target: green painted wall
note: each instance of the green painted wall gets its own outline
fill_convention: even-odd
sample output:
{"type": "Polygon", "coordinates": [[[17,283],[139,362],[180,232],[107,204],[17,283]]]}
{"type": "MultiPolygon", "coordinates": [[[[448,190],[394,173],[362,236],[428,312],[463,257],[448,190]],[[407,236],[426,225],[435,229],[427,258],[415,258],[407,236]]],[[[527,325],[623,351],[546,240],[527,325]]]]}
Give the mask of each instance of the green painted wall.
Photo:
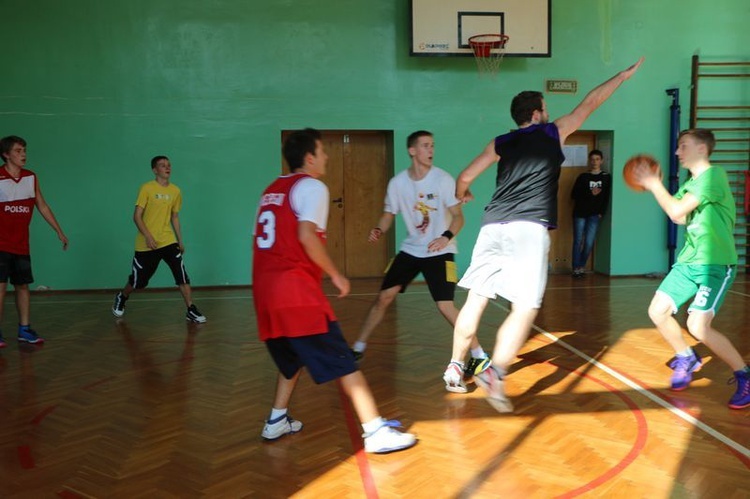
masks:
{"type": "MultiPolygon", "coordinates": [[[[500,78],[479,80],[471,58],[409,58],[407,0],[371,2],[340,0],[253,2],[226,0],[37,1],[4,0],[4,68],[0,86],[0,135],[18,134],[29,140],[29,167],[38,173],[44,193],[72,243],[65,254],[38,213],[32,225],[32,254],[37,284],[59,289],[116,288],[123,284],[128,273],[135,231],[131,218],[138,185],[152,178],[148,162],[154,154],[168,154],[173,162],[173,181],[183,189],[184,207],[181,215],[187,248],[186,263],[195,285],[247,284],[250,280],[250,230],[256,199],[280,169],[280,130],[306,126],[333,129],[390,129],[398,146],[413,129],[427,128],[436,133],[436,164],[457,174],[495,134],[514,127],[507,112],[511,97],[522,89],[541,89],[546,78],[577,79],[582,92],[575,96],[550,95],[547,102],[553,118],[572,109],[588,90],[645,54],[647,60],[640,72],[586,123],[584,129],[614,130],[614,166],[639,150],[652,152],[666,163],[669,101],[663,90],[676,86],[682,90],[683,124],[687,124],[691,55],[742,58],[750,45],[750,33],[744,24],[750,17],[748,0],[724,0],[720,6],[700,0],[582,0],[553,2],[552,59],[505,59],[500,78]]],[[[631,193],[616,183],[612,208],[610,270],[614,274],[637,274],[666,269],[664,219],[651,197],[631,193]]],[[[459,267],[467,266],[482,207],[491,193],[492,172],[474,188],[478,201],[466,207],[468,224],[460,239],[459,267]]],[[[171,277],[164,267],[152,285],[171,285],[171,277]]],[[[406,166],[406,154],[397,148],[396,169],[406,166]]]]}

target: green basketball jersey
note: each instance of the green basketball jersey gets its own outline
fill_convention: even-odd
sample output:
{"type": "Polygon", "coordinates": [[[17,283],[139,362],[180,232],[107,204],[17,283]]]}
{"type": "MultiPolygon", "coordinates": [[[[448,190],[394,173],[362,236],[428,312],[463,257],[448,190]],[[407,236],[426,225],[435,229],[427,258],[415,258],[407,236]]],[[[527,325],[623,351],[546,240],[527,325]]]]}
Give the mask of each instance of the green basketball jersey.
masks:
{"type": "Polygon", "coordinates": [[[723,168],[712,166],[697,177],[688,179],[680,188],[675,197],[680,200],[688,191],[700,201],[698,207],[686,216],[686,236],[685,244],[678,256],[677,262],[687,264],[706,264],[735,265],[738,261],[733,234],[736,216],[735,202],[731,191],[726,173],[723,168]]]}

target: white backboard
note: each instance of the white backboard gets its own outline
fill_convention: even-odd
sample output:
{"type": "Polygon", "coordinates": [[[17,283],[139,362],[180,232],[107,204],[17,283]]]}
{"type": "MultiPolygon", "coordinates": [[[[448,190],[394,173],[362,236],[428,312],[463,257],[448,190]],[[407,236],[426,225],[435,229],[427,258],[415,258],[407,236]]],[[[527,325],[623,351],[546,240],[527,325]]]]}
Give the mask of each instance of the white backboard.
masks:
{"type": "Polygon", "coordinates": [[[551,36],[550,32],[551,0],[411,0],[411,39],[410,56],[474,56],[467,40],[472,36],[479,34],[503,34],[510,37],[506,45],[506,56],[531,57],[551,57],[551,36]]]}

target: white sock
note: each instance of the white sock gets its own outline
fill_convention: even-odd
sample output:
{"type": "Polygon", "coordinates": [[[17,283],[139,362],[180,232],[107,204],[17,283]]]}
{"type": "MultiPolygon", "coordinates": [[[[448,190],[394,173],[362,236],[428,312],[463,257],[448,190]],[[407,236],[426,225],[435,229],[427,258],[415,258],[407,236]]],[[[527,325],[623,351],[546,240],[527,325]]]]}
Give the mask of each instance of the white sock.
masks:
{"type": "Polygon", "coordinates": [[[452,358],[450,363],[454,363],[459,365],[462,370],[464,369],[465,365],[463,361],[460,361],[453,359],[452,358]]]}
{"type": "Polygon", "coordinates": [[[693,351],[691,347],[688,347],[685,351],[681,352],[679,352],[675,355],[682,357],[688,357],[692,355],[693,355],[693,351]]]}
{"type": "Polygon", "coordinates": [[[371,433],[377,430],[383,425],[384,421],[383,417],[378,417],[373,420],[369,422],[361,424],[365,433],[371,433]]]}
{"type": "Polygon", "coordinates": [[[487,357],[489,357],[480,345],[479,347],[471,349],[471,356],[474,358],[479,359],[483,359],[487,357]]]}
{"type": "Polygon", "coordinates": [[[272,408],[271,413],[268,421],[272,421],[282,416],[287,414],[287,408],[280,409],[272,408]]]}
{"type": "Polygon", "coordinates": [[[367,347],[367,343],[366,342],[356,341],[353,346],[352,349],[357,352],[363,353],[367,347]]]}

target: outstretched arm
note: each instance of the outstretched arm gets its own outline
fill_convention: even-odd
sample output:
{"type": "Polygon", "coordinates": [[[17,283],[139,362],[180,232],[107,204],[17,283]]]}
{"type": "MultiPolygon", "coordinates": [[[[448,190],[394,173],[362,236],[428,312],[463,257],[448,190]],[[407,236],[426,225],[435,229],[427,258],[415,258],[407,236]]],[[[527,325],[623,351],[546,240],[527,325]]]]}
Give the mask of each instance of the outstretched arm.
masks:
{"type": "Polygon", "coordinates": [[[37,182],[35,196],[35,205],[44,219],[53,229],[56,233],[63,246],[63,250],[66,250],[68,245],[68,240],[61,228],[48,204],[46,203],[37,182]]]}
{"type": "Polygon", "coordinates": [[[499,161],[500,157],[495,151],[495,143],[493,139],[485,148],[458,176],[456,182],[456,198],[464,202],[470,201],[473,197],[469,191],[469,187],[478,176],[493,164],[499,161]]]}
{"type": "Polygon", "coordinates": [[[595,110],[608,99],[621,84],[632,76],[637,70],[644,60],[642,56],[637,62],[625,70],[621,71],[611,78],[590,91],[577,107],[570,113],[555,120],[559,133],[561,143],[564,143],[567,137],[580,128],[583,123],[590,115],[595,110]]]}

